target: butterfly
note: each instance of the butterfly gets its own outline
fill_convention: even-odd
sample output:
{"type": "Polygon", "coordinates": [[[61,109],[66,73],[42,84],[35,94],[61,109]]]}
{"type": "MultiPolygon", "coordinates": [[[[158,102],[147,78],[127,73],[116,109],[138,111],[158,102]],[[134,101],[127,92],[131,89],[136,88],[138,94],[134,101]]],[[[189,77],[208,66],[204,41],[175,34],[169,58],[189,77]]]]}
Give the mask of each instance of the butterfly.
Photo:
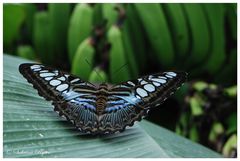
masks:
{"type": "Polygon", "coordinates": [[[59,115],[64,117],[69,121],[73,123],[76,128],[80,130],[80,132],[90,134],[110,134],[124,131],[127,126],[133,126],[135,121],[139,121],[148,114],[149,109],[160,105],[171,95],[186,81],[187,73],[183,72],[172,71],[149,75],[133,80],[131,80],[115,85],[103,83],[99,84],[94,84],[85,81],[75,76],[62,71],[47,67],[41,64],[24,63],[19,66],[19,71],[35,89],[37,89],[39,95],[45,98],[46,100],[51,101],[55,111],[59,113],[59,115]]]}

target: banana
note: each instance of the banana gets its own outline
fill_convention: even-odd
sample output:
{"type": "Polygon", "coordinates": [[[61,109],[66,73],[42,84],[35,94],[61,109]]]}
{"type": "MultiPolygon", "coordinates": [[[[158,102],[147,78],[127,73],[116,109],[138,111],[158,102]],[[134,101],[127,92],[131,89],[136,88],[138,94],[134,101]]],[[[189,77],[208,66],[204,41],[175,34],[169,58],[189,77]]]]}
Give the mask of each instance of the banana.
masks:
{"type": "MultiPolygon", "coordinates": [[[[193,69],[193,67],[196,67],[202,64],[207,59],[210,47],[210,38],[211,40],[207,18],[203,10],[202,4],[194,4],[188,3],[190,4],[182,4],[183,6],[184,11],[186,14],[187,21],[188,21],[191,33],[191,38],[192,40],[190,45],[191,47],[190,51],[190,55],[188,57],[185,62],[185,65],[187,69],[193,69]]],[[[191,73],[194,74],[194,72],[191,73]]]]}
{"type": "Polygon", "coordinates": [[[236,84],[237,82],[237,49],[233,49],[229,55],[229,59],[225,62],[220,71],[214,78],[215,78],[214,81],[218,83],[224,84],[225,85],[229,85],[236,84]]]}
{"type": "Polygon", "coordinates": [[[127,16],[127,19],[124,20],[122,26],[120,27],[122,36],[122,38],[124,46],[125,54],[129,67],[131,79],[137,78],[139,73],[138,68],[138,67],[135,56],[133,48],[133,44],[130,38],[130,34],[131,32],[129,26],[129,20],[127,16]]]}
{"type": "Polygon", "coordinates": [[[131,79],[137,78],[139,73],[137,66],[138,68],[136,61],[134,53],[133,48],[132,42],[130,41],[129,34],[130,34],[127,24],[124,24],[122,30],[122,34],[123,44],[124,46],[125,54],[129,68],[131,75],[130,73],[131,79]]]}
{"type": "Polygon", "coordinates": [[[49,17],[51,33],[51,39],[54,51],[52,53],[56,59],[55,58],[54,64],[59,65],[57,66],[62,66],[62,61],[67,59],[67,54],[66,56],[67,50],[67,31],[69,22],[70,12],[70,4],[65,3],[61,4],[53,3],[49,3],[51,4],[48,4],[49,13],[49,17]]]}
{"type": "Polygon", "coordinates": [[[224,89],[225,93],[230,97],[232,98],[237,97],[237,85],[235,85],[224,89]]]}
{"type": "Polygon", "coordinates": [[[189,130],[189,136],[190,140],[195,141],[193,142],[198,142],[200,140],[199,135],[199,133],[196,125],[192,125],[190,129],[189,130]]]}
{"type": "Polygon", "coordinates": [[[44,11],[40,12],[38,12],[35,14],[34,21],[34,33],[33,38],[34,42],[33,43],[37,54],[40,58],[42,62],[42,63],[46,64],[51,65],[55,60],[56,59],[52,53],[53,53],[53,47],[51,39],[51,32],[49,22],[49,16],[48,12],[44,11]]]}
{"type": "Polygon", "coordinates": [[[74,61],[73,60],[74,55],[80,43],[89,36],[93,28],[93,9],[87,4],[77,4],[75,7],[70,19],[70,22],[68,30],[68,53],[70,62],[74,61]]]}
{"type": "Polygon", "coordinates": [[[107,20],[107,23],[106,28],[109,29],[112,25],[116,23],[118,17],[118,13],[116,9],[116,4],[112,3],[105,3],[103,4],[102,5],[102,13],[103,19],[107,20]]]}
{"type": "Polygon", "coordinates": [[[184,136],[187,136],[188,134],[188,129],[189,131],[188,126],[190,119],[190,115],[188,111],[185,111],[181,113],[179,121],[178,121],[176,126],[176,130],[175,130],[177,134],[184,136]]]}
{"type": "Polygon", "coordinates": [[[199,92],[201,92],[207,88],[208,88],[209,85],[205,82],[203,81],[197,81],[199,82],[195,82],[192,86],[193,89],[199,92]]]}
{"type": "Polygon", "coordinates": [[[208,140],[213,143],[216,142],[218,142],[219,136],[223,135],[225,130],[223,125],[219,122],[213,122],[208,136],[208,140]]]}
{"type": "Polygon", "coordinates": [[[8,4],[4,3],[2,9],[3,7],[3,42],[4,48],[10,50],[11,52],[13,43],[17,38],[19,35],[20,30],[23,23],[25,19],[24,7],[22,5],[16,4],[8,4]],[[14,20],[11,19],[14,17],[14,20]]]}
{"type": "Polygon", "coordinates": [[[224,30],[225,22],[225,10],[223,4],[202,4],[208,16],[208,20],[210,27],[211,35],[212,39],[211,41],[212,43],[208,58],[202,67],[210,74],[212,74],[212,75],[217,73],[223,64],[225,60],[226,56],[225,49],[225,34],[224,36],[225,28],[224,30]]]}
{"type": "Polygon", "coordinates": [[[89,77],[89,82],[97,83],[101,83],[106,82],[108,81],[107,74],[106,75],[105,71],[98,67],[94,68],[94,69],[91,73],[89,77]]]}
{"type": "Polygon", "coordinates": [[[26,33],[26,39],[27,39],[26,41],[30,42],[34,41],[32,40],[33,38],[33,31],[34,25],[33,27],[34,21],[34,16],[37,11],[37,6],[35,4],[29,3],[24,3],[20,5],[23,5],[25,12],[26,17],[25,18],[25,26],[24,26],[26,30],[24,30],[26,33]]]}
{"type": "Polygon", "coordinates": [[[196,96],[192,97],[190,97],[189,102],[191,109],[191,115],[194,116],[198,116],[203,114],[204,112],[202,108],[201,101],[200,99],[202,98],[199,98],[196,96]]]}
{"type": "Polygon", "coordinates": [[[158,4],[143,4],[138,3],[134,4],[137,10],[145,30],[147,34],[147,37],[151,45],[154,50],[154,53],[159,62],[165,69],[167,68],[171,68],[174,63],[175,56],[174,53],[174,48],[172,43],[172,39],[170,33],[168,25],[161,6],[158,4]]]}
{"type": "Polygon", "coordinates": [[[95,5],[94,3],[93,10],[93,24],[94,26],[98,26],[102,24],[103,22],[103,17],[102,8],[102,4],[98,3],[96,3],[95,5]]]}
{"type": "Polygon", "coordinates": [[[181,4],[173,3],[170,3],[166,4],[162,4],[163,9],[166,16],[166,18],[168,22],[170,31],[171,31],[173,39],[173,43],[175,47],[176,51],[176,60],[177,58],[176,64],[178,65],[178,69],[182,68],[182,62],[187,56],[189,51],[190,45],[189,47],[190,43],[188,28],[187,22],[181,4]]]}
{"type": "Polygon", "coordinates": [[[226,11],[227,11],[226,15],[227,17],[227,21],[229,24],[230,31],[231,37],[233,40],[237,40],[237,4],[235,3],[231,3],[229,4],[225,4],[226,11]]]}
{"type": "Polygon", "coordinates": [[[110,62],[110,70],[111,82],[113,83],[117,83],[128,80],[130,78],[130,74],[127,62],[125,55],[124,44],[123,45],[122,35],[120,30],[117,25],[112,25],[107,33],[107,38],[109,42],[111,45],[110,52],[109,50],[110,56],[109,60],[110,62]]]}
{"type": "Polygon", "coordinates": [[[126,19],[124,23],[124,25],[127,24],[128,32],[128,41],[132,42],[131,43],[132,49],[134,53],[134,58],[136,62],[136,64],[139,70],[138,72],[138,74],[140,70],[143,74],[146,69],[146,65],[147,59],[146,51],[145,38],[143,34],[139,34],[139,33],[143,33],[143,27],[140,20],[135,8],[133,4],[128,4],[126,7],[126,19]]]}
{"type": "Polygon", "coordinates": [[[222,149],[222,152],[225,157],[236,157],[235,154],[236,156],[237,146],[237,134],[232,134],[227,140],[224,145],[222,149]]]}
{"type": "Polygon", "coordinates": [[[35,52],[34,52],[33,48],[29,45],[21,45],[23,46],[18,46],[17,51],[17,55],[23,58],[25,58],[31,60],[35,60],[36,58],[35,52]]]}
{"type": "Polygon", "coordinates": [[[94,41],[90,38],[87,38],[79,45],[75,54],[74,55],[73,61],[72,64],[71,73],[78,76],[84,80],[87,81],[91,72],[93,68],[94,60],[95,51],[94,47],[92,43],[94,41]]]}

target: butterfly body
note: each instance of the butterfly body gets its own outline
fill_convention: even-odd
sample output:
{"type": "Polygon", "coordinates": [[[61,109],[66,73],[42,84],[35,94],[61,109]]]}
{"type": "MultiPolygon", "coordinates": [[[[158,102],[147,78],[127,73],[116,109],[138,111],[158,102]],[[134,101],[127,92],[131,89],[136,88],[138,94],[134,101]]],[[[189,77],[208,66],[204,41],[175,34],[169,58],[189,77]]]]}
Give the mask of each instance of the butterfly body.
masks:
{"type": "Polygon", "coordinates": [[[100,84],[94,84],[84,81],[77,77],[67,73],[47,67],[43,65],[26,63],[19,66],[19,71],[33,86],[38,91],[39,95],[44,97],[46,100],[50,100],[54,106],[54,110],[71,122],[83,133],[100,134],[113,133],[118,131],[122,131],[128,126],[132,126],[135,121],[140,121],[144,115],[145,117],[150,108],[157,106],[163,102],[167,98],[178,88],[181,86],[186,79],[186,72],[167,72],[150,75],[134,80],[130,80],[116,85],[112,85],[104,83],[100,84]]]}

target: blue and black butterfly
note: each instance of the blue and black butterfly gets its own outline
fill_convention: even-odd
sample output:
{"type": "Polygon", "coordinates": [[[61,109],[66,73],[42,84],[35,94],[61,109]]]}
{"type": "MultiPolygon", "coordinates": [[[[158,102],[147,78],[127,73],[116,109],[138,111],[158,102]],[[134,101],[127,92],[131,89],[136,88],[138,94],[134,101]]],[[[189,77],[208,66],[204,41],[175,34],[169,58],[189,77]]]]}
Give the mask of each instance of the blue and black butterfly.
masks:
{"type": "Polygon", "coordinates": [[[100,84],[94,84],[84,81],[77,77],[67,73],[38,64],[33,64],[27,63],[19,65],[19,71],[33,86],[38,91],[39,95],[52,102],[55,111],[59,112],[59,116],[65,116],[67,120],[71,122],[83,133],[100,134],[114,133],[118,131],[122,132],[127,126],[132,126],[135,121],[140,121],[144,115],[145,117],[149,109],[159,105],[179,88],[186,80],[187,74],[184,72],[167,72],[144,76],[135,80],[130,80],[116,85],[112,85],[104,83],[100,84]]]}

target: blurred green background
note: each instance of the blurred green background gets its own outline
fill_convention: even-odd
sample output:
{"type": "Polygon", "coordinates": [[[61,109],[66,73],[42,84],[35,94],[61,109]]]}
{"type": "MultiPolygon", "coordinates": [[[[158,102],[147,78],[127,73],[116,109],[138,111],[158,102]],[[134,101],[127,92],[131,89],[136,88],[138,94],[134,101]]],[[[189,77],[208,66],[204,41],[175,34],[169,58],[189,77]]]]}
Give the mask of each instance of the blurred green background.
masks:
{"type": "Polygon", "coordinates": [[[141,76],[168,70],[182,70],[189,73],[188,82],[178,91],[176,95],[168,99],[162,106],[151,110],[147,119],[177,133],[211,148],[227,157],[237,157],[237,151],[237,33],[237,4],[167,4],[47,4],[3,4],[3,41],[4,53],[18,56],[46,64],[59,69],[70,72],[84,79],[93,82],[102,82],[117,83],[131,79],[135,79],[141,76]]]}

